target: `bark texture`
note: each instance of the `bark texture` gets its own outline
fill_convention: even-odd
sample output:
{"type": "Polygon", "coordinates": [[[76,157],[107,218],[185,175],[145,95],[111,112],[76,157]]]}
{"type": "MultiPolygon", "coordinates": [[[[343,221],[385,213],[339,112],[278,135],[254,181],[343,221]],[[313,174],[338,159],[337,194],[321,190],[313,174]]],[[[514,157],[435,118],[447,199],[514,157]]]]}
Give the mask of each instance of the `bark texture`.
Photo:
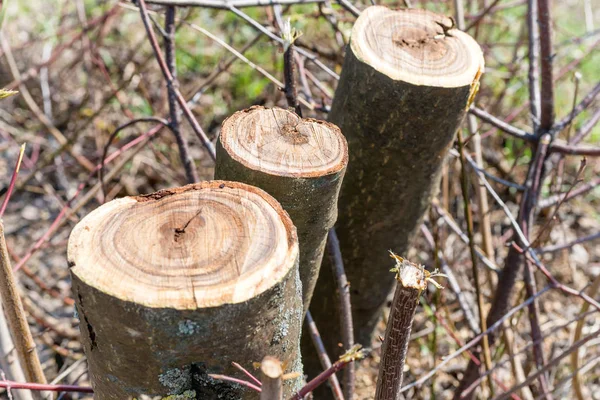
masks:
{"type": "MultiPolygon", "coordinates": [[[[242,377],[230,364],[235,361],[247,367],[269,354],[286,361],[290,371],[303,371],[298,353],[302,311],[298,264],[297,236],[290,219],[277,202],[264,191],[244,184],[221,181],[200,183],[136,198],[124,198],[105,204],[90,214],[77,225],[69,240],[68,254],[84,348],[87,357],[96,399],[125,399],[183,394],[198,399],[259,399],[259,394],[239,385],[211,379],[208,373],[242,377]]],[[[300,380],[285,381],[284,391],[288,396],[298,389],[300,380]]]]}
{"type": "Polygon", "coordinates": [[[337,217],[337,199],[346,168],[348,157],[347,144],[339,129],[333,124],[308,118],[303,119],[290,111],[276,108],[253,107],[236,113],[225,121],[217,145],[217,155],[215,178],[247,183],[262,189],[277,199],[290,216],[297,229],[300,249],[300,276],[303,287],[304,313],[307,311],[318,275],[326,243],[328,230],[334,225],[337,217]]]}
{"type": "Polygon", "coordinates": [[[398,270],[396,278],[398,282],[391,307],[383,345],[376,390],[375,400],[399,400],[404,398],[399,392],[401,388],[403,379],[403,373],[414,316],[419,300],[420,293],[427,287],[423,267],[401,259],[397,265],[398,270]]]}
{"type": "MultiPolygon", "coordinates": [[[[328,120],[340,127],[348,142],[350,158],[348,172],[340,194],[337,228],[344,263],[351,290],[356,341],[369,347],[374,328],[380,317],[382,306],[394,282],[388,278],[389,270],[388,249],[404,256],[438,186],[443,162],[478,85],[478,80],[484,66],[480,48],[470,36],[453,28],[452,19],[422,10],[406,10],[392,11],[376,5],[364,11],[355,24],[328,120]]],[[[310,309],[320,331],[327,332],[326,345],[333,358],[343,350],[336,346],[339,336],[335,282],[330,267],[323,265],[314,297],[319,300],[319,308],[310,309]]]]}

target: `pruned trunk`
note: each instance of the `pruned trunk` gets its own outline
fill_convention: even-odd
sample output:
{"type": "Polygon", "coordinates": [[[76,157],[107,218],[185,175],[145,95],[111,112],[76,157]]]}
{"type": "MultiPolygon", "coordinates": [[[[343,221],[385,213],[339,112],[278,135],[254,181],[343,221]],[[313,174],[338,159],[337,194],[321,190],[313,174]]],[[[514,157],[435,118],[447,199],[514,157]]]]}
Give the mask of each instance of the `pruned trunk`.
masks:
{"type": "MultiPolygon", "coordinates": [[[[348,172],[340,194],[337,228],[344,263],[350,285],[357,342],[369,347],[373,332],[393,283],[388,277],[387,250],[404,256],[438,186],[443,162],[478,85],[478,80],[483,70],[482,50],[470,36],[454,28],[452,19],[428,11],[412,9],[393,11],[381,6],[375,6],[364,10],[355,25],[328,120],[339,126],[348,141],[350,158],[348,172]]],[[[323,332],[327,332],[326,345],[332,356],[343,351],[336,346],[340,337],[339,320],[336,316],[335,286],[330,267],[324,264],[314,296],[323,306],[313,311],[313,317],[323,332]]]]}
{"type": "MultiPolygon", "coordinates": [[[[143,196],[118,199],[103,205],[83,219],[74,229],[69,241],[68,254],[77,308],[81,322],[82,340],[87,357],[96,400],[124,399],[187,393],[202,399],[258,399],[258,394],[235,384],[211,379],[207,372],[235,376],[238,371],[231,366],[232,361],[248,366],[269,354],[286,361],[290,371],[302,372],[299,354],[299,338],[302,314],[298,273],[298,252],[296,232],[288,216],[274,199],[262,190],[239,183],[216,181],[196,184],[143,196]]],[[[285,382],[285,392],[288,397],[297,389],[300,382],[296,379],[285,382]]]]}
{"type": "Polygon", "coordinates": [[[333,124],[308,118],[304,119],[289,111],[278,108],[269,109],[257,106],[234,114],[224,122],[217,145],[216,179],[224,179],[248,183],[264,190],[277,199],[288,213],[297,229],[300,249],[300,276],[303,287],[304,312],[307,311],[318,275],[329,229],[333,226],[337,217],[337,199],[348,160],[347,144],[339,129],[333,124]]]}

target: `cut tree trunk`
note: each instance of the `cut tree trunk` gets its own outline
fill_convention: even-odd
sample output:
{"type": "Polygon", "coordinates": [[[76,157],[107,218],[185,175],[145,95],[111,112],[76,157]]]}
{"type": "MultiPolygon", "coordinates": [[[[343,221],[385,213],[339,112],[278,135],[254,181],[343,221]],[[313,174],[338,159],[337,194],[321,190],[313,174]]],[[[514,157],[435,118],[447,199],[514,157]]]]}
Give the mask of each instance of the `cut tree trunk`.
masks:
{"type": "MultiPolygon", "coordinates": [[[[85,217],[74,229],[69,240],[68,254],[84,348],[87,357],[96,399],[124,399],[187,393],[202,399],[258,399],[258,394],[235,384],[211,379],[206,373],[224,374],[235,377],[239,373],[230,365],[233,361],[248,366],[269,354],[287,362],[290,371],[303,372],[298,350],[302,311],[298,264],[297,236],[289,216],[274,199],[262,190],[240,183],[215,181],[196,184],[143,196],[123,198],[107,203],[85,217]]],[[[289,396],[297,390],[300,379],[285,381],[284,393],[289,396]]]]}
{"type": "Polygon", "coordinates": [[[383,343],[375,396],[375,400],[399,400],[405,398],[399,393],[402,385],[404,368],[415,313],[421,292],[426,289],[427,282],[423,267],[401,259],[397,261],[397,272],[396,277],[397,285],[391,307],[383,343]]]}
{"type": "MultiPolygon", "coordinates": [[[[393,283],[388,277],[390,264],[387,253],[390,249],[400,255],[405,255],[438,186],[442,165],[472,98],[476,92],[484,65],[481,49],[470,36],[454,28],[452,19],[425,10],[409,9],[393,11],[381,6],[372,6],[363,11],[355,24],[328,120],[340,127],[348,142],[350,157],[348,171],[340,195],[337,231],[351,292],[356,341],[370,347],[373,332],[393,283]]],[[[323,265],[314,297],[323,306],[312,311],[317,326],[324,332],[328,351],[333,357],[343,351],[336,345],[340,337],[336,313],[335,285],[330,266],[323,265]]]]}
{"type": "Polygon", "coordinates": [[[328,231],[334,224],[337,217],[337,200],[348,159],[347,143],[339,129],[331,123],[300,117],[293,112],[278,108],[269,109],[257,106],[236,113],[224,122],[217,145],[217,155],[215,178],[243,182],[261,188],[277,199],[288,213],[297,229],[300,249],[300,276],[303,287],[304,313],[308,308],[323,256],[328,231]]]}

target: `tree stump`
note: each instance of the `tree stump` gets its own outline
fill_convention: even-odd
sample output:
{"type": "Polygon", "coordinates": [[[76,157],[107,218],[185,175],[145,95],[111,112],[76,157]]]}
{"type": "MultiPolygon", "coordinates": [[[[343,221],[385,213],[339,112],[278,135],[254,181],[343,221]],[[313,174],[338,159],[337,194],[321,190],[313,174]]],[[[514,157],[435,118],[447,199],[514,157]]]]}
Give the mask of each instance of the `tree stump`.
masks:
{"type": "MultiPolygon", "coordinates": [[[[196,184],[143,196],[118,199],[101,206],[86,217],[74,228],[69,241],[68,254],[84,348],[87,357],[96,399],[125,399],[186,393],[199,399],[258,399],[258,394],[235,384],[211,379],[206,373],[240,376],[230,363],[235,361],[248,367],[268,354],[287,362],[290,371],[302,372],[299,354],[299,338],[302,319],[302,308],[298,266],[297,236],[289,216],[273,198],[260,189],[235,182],[215,181],[196,184]]],[[[288,397],[299,388],[300,379],[286,381],[284,391],[288,397]]]]}
{"type": "MultiPolygon", "coordinates": [[[[350,157],[348,171],[340,195],[337,231],[351,292],[356,338],[359,343],[369,346],[375,326],[381,314],[381,308],[394,284],[389,275],[388,249],[404,256],[438,186],[442,164],[478,85],[478,81],[484,67],[481,49],[470,36],[454,28],[453,19],[424,10],[412,9],[393,11],[381,6],[372,6],[363,11],[353,28],[340,79],[328,120],[340,127],[348,142],[350,157]]],[[[340,337],[338,319],[334,314],[336,305],[335,286],[330,267],[323,265],[314,298],[319,298],[322,306],[312,312],[319,329],[327,334],[324,338],[332,358],[344,350],[335,345],[340,337]]]]}
{"type": "Polygon", "coordinates": [[[300,276],[303,287],[304,313],[308,308],[321,264],[328,231],[334,224],[337,217],[337,199],[348,160],[347,143],[339,129],[331,123],[307,118],[301,118],[293,112],[278,108],[253,107],[234,114],[224,122],[217,145],[216,178],[244,182],[263,189],[277,199],[289,214],[298,232],[300,255],[300,276]]]}

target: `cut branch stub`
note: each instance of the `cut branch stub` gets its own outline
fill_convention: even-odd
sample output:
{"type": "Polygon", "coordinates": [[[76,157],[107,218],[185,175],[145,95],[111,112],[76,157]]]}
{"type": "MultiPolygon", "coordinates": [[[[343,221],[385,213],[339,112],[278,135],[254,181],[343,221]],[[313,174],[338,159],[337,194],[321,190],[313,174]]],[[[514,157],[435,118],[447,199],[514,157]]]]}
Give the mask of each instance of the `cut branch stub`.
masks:
{"type": "MultiPolygon", "coordinates": [[[[452,19],[424,10],[409,9],[394,11],[378,5],[365,9],[355,23],[328,121],[338,125],[348,141],[350,157],[348,171],[340,194],[337,230],[351,292],[357,341],[368,347],[382,307],[394,283],[388,277],[387,250],[405,255],[437,188],[443,161],[476,91],[484,65],[481,49],[470,36],[454,28],[452,19]]],[[[327,334],[326,345],[332,357],[341,351],[336,345],[339,338],[338,318],[334,315],[335,286],[330,267],[323,265],[314,297],[326,306],[312,312],[316,325],[327,334]]]]}
{"type": "Polygon", "coordinates": [[[263,189],[277,199],[289,214],[298,231],[300,251],[300,277],[302,282],[304,309],[306,313],[318,275],[328,232],[337,219],[337,199],[348,159],[347,144],[339,129],[331,123],[300,117],[293,112],[277,108],[254,107],[236,113],[225,121],[217,145],[217,159],[215,177],[247,183],[263,189]]]}
{"type": "Polygon", "coordinates": [[[283,372],[282,363],[277,358],[266,356],[263,360],[261,364],[262,382],[260,400],[283,400],[283,372]]]}
{"type": "Polygon", "coordinates": [[[382,349],[378,378],[377,382],[375,400],[399,400],[405,398],[400,394],[403,378],[403,373],[414,316],[419,300],[420,293],[426,289],[427,281],[424,268],[407,260],[397,259],[397,271],[396,280],[398,281],[391,307],[382,349]]]}
{"type": "MultiPolygon", "coordinates": [[[[256,398],[256,394],[235,384],[211,380],[206,373],[236,375],[232,360],[246,366],[258,361],[267,353],[287,361],[291,371],[302,372],[299,356],[299,338],[302,315],[298,269],[298,249],[296,232],[288,215],[274,199],[262,190],[240,183],[216,181],[200,183],[145,196],[122,198],[103,205],[83,219],[74,229],[69,241],[68,252],[74,291],[81,323],[82,339],[88,360],[96,399],[124,399],[142,396],[164,396],[194,390],[199,399],[237,399],[256,398]]],[[[298,381],[286,381],[285,393],[289,395],[297,389],[298,381]]]]}

